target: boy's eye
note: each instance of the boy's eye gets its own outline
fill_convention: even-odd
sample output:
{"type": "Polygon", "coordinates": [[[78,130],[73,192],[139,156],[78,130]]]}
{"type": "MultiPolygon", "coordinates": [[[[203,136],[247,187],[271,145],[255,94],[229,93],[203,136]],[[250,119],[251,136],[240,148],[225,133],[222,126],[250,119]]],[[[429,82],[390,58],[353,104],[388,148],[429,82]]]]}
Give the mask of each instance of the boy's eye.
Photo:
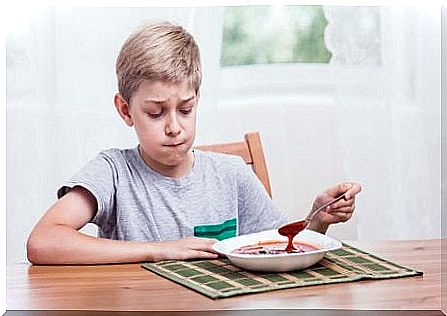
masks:
{"type": "Polygon", "coordinates": [[[181,113],[187,115],[185,114],[190,114],[192,111],[192,107],[190,108],[184,109],[180,109],[180,111],[181,113]]]}
{"type": "Polygon", "coordinates": [[[153,113],[148,113],[148,115],[152,118],[159,118],[163,115],[163,111],[159,111],[161,112],[153,113]]]}

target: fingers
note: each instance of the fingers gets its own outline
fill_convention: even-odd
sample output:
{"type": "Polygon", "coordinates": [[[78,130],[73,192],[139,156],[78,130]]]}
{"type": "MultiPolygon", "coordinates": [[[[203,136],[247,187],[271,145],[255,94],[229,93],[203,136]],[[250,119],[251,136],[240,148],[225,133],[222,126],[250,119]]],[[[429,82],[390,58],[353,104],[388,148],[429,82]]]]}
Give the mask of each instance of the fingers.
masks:
{"type": "Polygon", "coordinates": [[[214,239],[194,237],[190,237],[183,240],[187,243],[188,250],[184,253],[186,257],[183,259],[202,258],[209,259],[213,259],[218,257],[218,255],[213,248],[214,243],[218,240],[214,239]]]}
{"type": "Polygon", "coordinates": [[[327,213],[332,214],[340,212],[345,213],[353,213],[355,209],[355,204],[347,204],[349,205],[344,205],[334,208],[330,207],[332,208],[326,210],[327,213]]]}
{"type": "Polygon", "coordinates": [[[154,261],[167,260],[183,260],[197,258],[209,258],[213,259],[218,258],[218,253],[214,252],[213,245],[218,240],[214,239],[192,237],[182,238],[184,239],[165,241],[156,243],[157,247],[156,247],[158,255],[154,256],[154,261]]]}
{"type": "Polygon", "coordinates": [[[326,194],[332,197],[336,197],[344,193],[345,195],[345,199],[348,200],[355,196],[357,194],[361,191],[361,185],[357,183],[353,182],[345,182],[337,184],[337,185],[326,190],[326,194]]]}
{"type": "Polygon", "coordinates": [[[340,222],[345,222],[349,220],[352,216],[352,212],[332,212],[331,215],[332,215],[336,218],[332,221],[335,223],[340,222]]]}
{"type": "Polygon", "coordinates": [[[346,192],[347,192],[350,187],[348,188],[349,185],[347,181],[346,183],[340,183],[335,186],[328,189],[327,189],[325,193],[330,196],[332,197],[336,197],[346,192]]]}
{"type": "Polygon", "coordinates": [[[335,222],[345,222],[351,218],[355,209],[355,205],[350,205],[346,206],[340,207],[334,210],[331,210],[326,213],[333,217],[332,221],[335,222]]]}
{"type": "Polygon", "coordinates": [[[345,194],[345,199],[348,200],[352,198],[361,191],[362,188],[360,184],[356,183],[348,182],[343,184],[345,189],[346,189],[345,194]]]}
{"type": "Polygon", "coordinates": [[[213,251],[213,245],[218,241],[215,239],[208,238],[194,237],[190,237],[183,239],[183,240],[185,244],[189,249],[198,250],[213,251]]]}
{"type": "Polygon", "coordinates": [[[350,198],[352,199],[345,200],[343,199],[334,203],[329,206],[329,212],[332,210],[337,210],[344,207],[350,207],[354,205],[355,205],[355,197],[350,198]]]}
{"type": "Polygon", "coordinates": [[[170,258],[167,259],[182,260],[193,259],[197,258],[208,259],[213,259],[218,258],[219,254],[214,252],[203,251],[199,250],[194,250],[188,249],[190,250],[186,250],[179,252],[178,252],[168,257],[170,258]]]}
{"type": "Polygon", "coordinates": [[[332,223],[345,222],[349,220],[352,216],[355,209],[355,204],[352,204],[348,203],[350,204],[345,204],[334,209],[333,209],[329,207],[328,208],[325,213],[328,214],[325,216],[323,215],[328,223],[332,223]]]}
{"type": "Polygon", "coordinates": [[[214,252],[200,251],[195,251],[191,254],[193,255],[189,258],[198,258],[213,259],[218,258],[219,254],[214,252]]]}
{"type": "Polygon", "coordinates": [[[217,254],[213,247],[214,243],[218,240],[214,239],[195,237],[187,237],[174,242],[177,244],[175,246],[176,250],[175,252],[177,257],[174,259],[206,258],[216,258],[217,254]]]}

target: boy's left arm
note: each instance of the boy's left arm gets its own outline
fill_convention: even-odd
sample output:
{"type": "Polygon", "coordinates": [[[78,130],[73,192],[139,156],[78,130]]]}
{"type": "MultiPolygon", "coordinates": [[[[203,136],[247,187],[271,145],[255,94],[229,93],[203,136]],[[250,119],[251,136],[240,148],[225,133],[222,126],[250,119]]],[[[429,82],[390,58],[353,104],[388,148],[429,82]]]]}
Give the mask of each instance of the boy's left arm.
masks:
{"type": "Polygon", "coordinates": [[[362,189],[360,184],[352,182],[344,182],[328,189],[323,193],[317,196],[314,200],[311,213],[325,203],[338,196],[345,193],[345,198],[329,206],[324,210],[320,212],[313,218],[308,227],[310,229],[321,233],[325,233],[330,225],[334,223],[345,222],[351,218],[355,208],[355,197],[362,189]]]}

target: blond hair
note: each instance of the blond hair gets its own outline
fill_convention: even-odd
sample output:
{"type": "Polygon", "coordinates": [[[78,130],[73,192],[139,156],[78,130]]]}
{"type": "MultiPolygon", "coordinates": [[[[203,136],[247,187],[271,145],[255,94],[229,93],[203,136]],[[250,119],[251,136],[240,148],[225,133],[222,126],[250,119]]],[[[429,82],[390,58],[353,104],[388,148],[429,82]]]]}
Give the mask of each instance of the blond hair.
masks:
{"type": "Polygon", "coordinates": [[[181,27],[167,22],[162,22],[143,26],[132,33],[122,46],[116,62],[116,73],[118,81],[118,90],[122,97],[129,103],[132,96],[139,87],[143,80],[147,80],[177,82],[188,80],[194,90],[198,92],[201,82],[201,68],[199,48],[191,34],[181,27]]]}

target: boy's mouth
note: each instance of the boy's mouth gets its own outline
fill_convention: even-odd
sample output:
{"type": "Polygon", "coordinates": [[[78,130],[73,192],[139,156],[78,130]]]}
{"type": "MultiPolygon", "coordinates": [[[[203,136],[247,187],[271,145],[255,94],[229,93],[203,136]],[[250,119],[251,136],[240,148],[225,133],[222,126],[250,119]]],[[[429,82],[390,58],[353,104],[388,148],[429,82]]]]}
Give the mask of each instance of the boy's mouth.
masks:
{"type": "Polygon", "coordinates": [[[169,144],[165,144],[162,146],[174,148],[179,146],[183,144],[183,142],[179,142],[177,143],[169,144]]]}

